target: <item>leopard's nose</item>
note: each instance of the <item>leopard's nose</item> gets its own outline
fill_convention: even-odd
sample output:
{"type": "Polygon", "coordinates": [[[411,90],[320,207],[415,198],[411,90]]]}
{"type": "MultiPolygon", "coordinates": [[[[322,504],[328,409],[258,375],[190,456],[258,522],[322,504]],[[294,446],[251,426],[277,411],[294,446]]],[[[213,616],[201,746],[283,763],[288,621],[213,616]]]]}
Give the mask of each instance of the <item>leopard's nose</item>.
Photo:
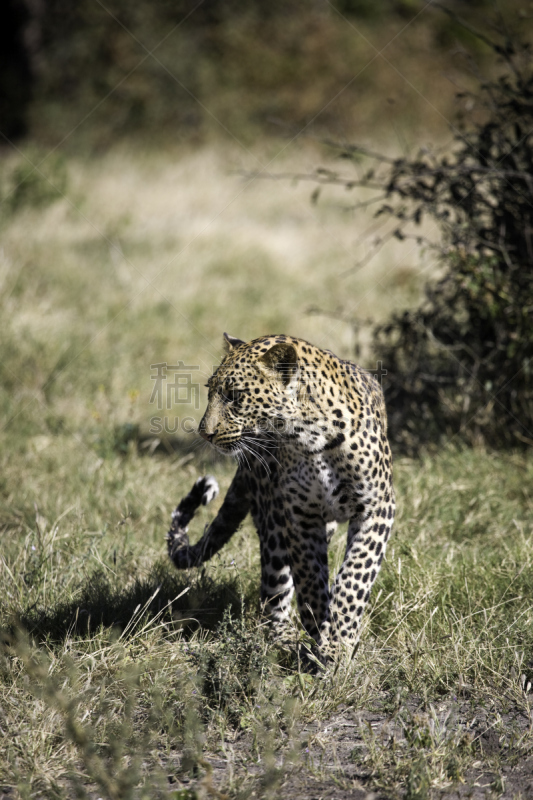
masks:
{"type": "Polygon", "coordinates": [[[200,430],[199,432],[203,439],[204,438],[207,442],[212,442],[213,439],[215,434],[213,433],[208,433],[204,430],[200,430]]]}

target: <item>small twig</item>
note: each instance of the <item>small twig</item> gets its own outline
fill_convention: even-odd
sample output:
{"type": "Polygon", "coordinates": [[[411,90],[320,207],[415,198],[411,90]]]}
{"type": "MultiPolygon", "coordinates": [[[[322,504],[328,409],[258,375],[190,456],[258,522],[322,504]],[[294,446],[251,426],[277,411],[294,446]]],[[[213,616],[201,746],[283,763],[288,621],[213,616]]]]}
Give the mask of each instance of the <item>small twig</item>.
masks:
{"type": "Polygon", "coordinates": [[[338,185],[343,186],[349,189],[357,187],[363,188],[380,189],[384,188],[381,183],[377,182],[340,177],[334,173],[324,170],[323,172],[309,173],[275,173],[238,171],[237,174],[248,180],[258,179],[281,180],[296,182],[304,181],[309,182],[313,182],[322,185],[338,185]]]}

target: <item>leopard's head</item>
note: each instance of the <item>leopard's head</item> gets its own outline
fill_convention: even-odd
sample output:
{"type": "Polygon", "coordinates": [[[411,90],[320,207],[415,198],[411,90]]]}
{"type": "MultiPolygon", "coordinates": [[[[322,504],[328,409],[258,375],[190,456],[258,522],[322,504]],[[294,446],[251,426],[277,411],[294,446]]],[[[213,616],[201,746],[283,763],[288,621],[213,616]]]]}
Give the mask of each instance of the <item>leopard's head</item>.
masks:
{"type": "Polygon", "coordinates": [[[199,427],[200,435],[222,452],[236,454],[250,450],[257,450],[256,445],[291,433],[294,422],[300,415],[298,389],[299,366],[296,348],[290,342],[274,341],[282,337],[263,337],[248,343],[224,334],[225,357],[207,384],[209,391],[207,408],[199,427]]]}

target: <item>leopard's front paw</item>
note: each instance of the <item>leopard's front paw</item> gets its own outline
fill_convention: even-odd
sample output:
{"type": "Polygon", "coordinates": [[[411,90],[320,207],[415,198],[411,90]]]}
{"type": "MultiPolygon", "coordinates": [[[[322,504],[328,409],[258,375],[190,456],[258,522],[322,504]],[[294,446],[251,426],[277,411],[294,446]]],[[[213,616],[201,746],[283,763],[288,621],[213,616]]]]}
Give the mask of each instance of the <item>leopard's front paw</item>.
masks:
{"type": "Polygon", "coordinates": [[[207,475],[201,477],[197,480],[189,493],[178,505],[172,513],[170,530],[167,535],[168,552],[175,565],[180,569],[187,568],[193,565],[193,560],[187,532],[189,524],[200,505],[206,505],[218,495],[219,489],[216,479],[212,476],[207,475]]]}
{"type": "Polygon", "coordinates": [[[201,505],[206,505],[210,502],[218,495],[219,489],[217,481],[214,477],[207,475],[199,478],[195,483],[188,495],[180,501],[178,505],[172,513],[170,533],[174,533],[180,531],[186,532],[189,524],[198,509],[201,505]]]}
{"type": "Polygon", "coordinates": [[[174,530],[171,528],[167,535],[168,553],[172,560],[176,560],[179,551],[188,551],[189,547],[189,538],[186,532],[182,530],[174,530]]]}

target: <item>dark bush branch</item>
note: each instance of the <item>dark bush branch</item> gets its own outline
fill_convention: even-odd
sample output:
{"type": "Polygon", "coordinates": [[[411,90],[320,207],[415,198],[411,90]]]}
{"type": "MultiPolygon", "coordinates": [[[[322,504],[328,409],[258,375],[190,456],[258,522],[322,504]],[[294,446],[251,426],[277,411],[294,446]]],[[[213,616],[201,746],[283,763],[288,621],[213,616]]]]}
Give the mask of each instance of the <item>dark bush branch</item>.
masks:
{"type": "Polygon", "coordinates": [[[343,207],[345,210],[352,211],[356,210],[365,209],[373,205],[386,199],[387,195],[384,193],[365,201],[361,201],[351,205],[343,207]]]}
{"type": "Polygon", "coordinates": [[[360,188],[383,189],[382,185],[376,181],[344,178],[328,170],[320,171],[318,170],[313,173],[292,173],[288,172],[280,173],[274,173],[262,171],[256,171],[252,172],[242,171],[238,173],[242,177],[247,180],[263,179],[274,180],[290,181],[294,183],[305,182],[312,182],[321,185],[333,185],[342,186],[349,190],[355,188],[360,188]]]}
{"type": "Polygon", "coordinates": [[[338,278],[343,278],[356,271],[368,265],[375,257],[382,248],[396,235],[396,231],[392,231],[379,238],[374,242],[373,247],[367,255],[353,266],[345,270],[338,274],[338,278]]]}
{"type": "Polygon", "coordinates": [[[339,151],[340,157],[348,158],[352,158],[357,155],[368,157],[383,163],[387,163],[391,164],[395,163],[396,159],[375,151],[371,150],[365,146],[347,143],[341,143],[335,140],[327,138],[321,138],[317,140],[322,144],[339,151]]]}

